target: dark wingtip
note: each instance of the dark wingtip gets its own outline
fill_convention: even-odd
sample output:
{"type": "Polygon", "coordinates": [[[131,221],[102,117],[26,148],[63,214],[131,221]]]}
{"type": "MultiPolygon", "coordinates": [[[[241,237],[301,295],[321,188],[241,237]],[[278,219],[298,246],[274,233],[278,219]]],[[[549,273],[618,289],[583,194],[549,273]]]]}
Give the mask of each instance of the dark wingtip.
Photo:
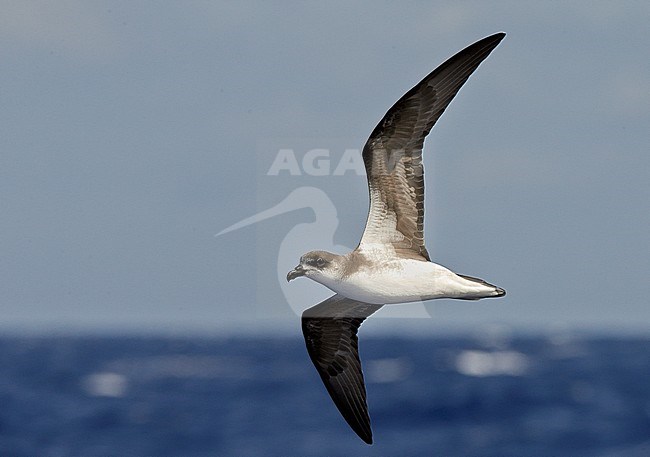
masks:
{"type": "Polygon", "coordinates": [[[346,420],[356,434],[367,444],[372,445],[373,443],[373,439],[371,426],[369,421],[367,422],[350,423],[346,417],[346,420]]]}
{"type": "Polygon", "coordinates": [[[493,42],[495,47],[505,38],[506,34],[505,32],[499,32],[492,35],[486,37],[481,40],[480,39],[477,43],[481,43],[493,42]]]}

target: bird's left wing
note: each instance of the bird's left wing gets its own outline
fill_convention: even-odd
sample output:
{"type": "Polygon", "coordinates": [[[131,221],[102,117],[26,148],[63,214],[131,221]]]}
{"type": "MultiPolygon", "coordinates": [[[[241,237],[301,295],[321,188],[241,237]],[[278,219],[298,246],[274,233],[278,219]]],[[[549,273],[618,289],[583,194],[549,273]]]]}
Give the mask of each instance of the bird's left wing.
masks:
{"type": "Polygon", "coordinates": [[[359,247],[363,248],[374,245],[392,246],[398,256],[426,260],[430,258],[425,248],[423,232],[424,216],[424,182],[422,156],[424,139],[468,78],[504,37],[505,33],[496,33],[469,46],[450,58],[427,76],[394,104],[373,131],[363,149],[363,158],[367,174],[370,197],[370,208],[366,225],[359,247]]]}
{"type": "Polygon", "coordinates": [[[332,399],[340,412],[352,429],[368,444],[372,444],[372,434],[366,399],[366,393],[358,350],[357,331],[363,321],[372,314],[380,309],[382,305],[369,304],[349,299],[337,294],[304,312],[302,316],[302,328],[308,353],[332,399]]]}

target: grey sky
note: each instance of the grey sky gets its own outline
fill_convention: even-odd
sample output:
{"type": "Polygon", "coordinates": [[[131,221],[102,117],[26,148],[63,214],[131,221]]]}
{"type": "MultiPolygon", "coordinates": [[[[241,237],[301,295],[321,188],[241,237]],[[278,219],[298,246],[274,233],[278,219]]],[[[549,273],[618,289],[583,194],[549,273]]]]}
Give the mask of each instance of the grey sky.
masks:
{"type": "MultiPolygon", "coordinates": [[[[307,208],[214,238],[221,229],[279,203],[295,188],[311,185],[324,191],[335,205],[339,221],[334,243],[354,248],[362,232],[367,206],[365,178],[349,172],[341,176],[265,176],[279,148],[293,148],[299,158],[309,148],[330,148],[333,169],[345,148],[360,148],[385,111],[407,90],[448,57],[478,39],[501,30],[509,35],[468,81],[424,144],[427,193],[426,242],[435,260],[462,273],[482,277],[508,290],[506,298],[475,303],[444,301],[425,305],[439,327],[505,324],[520,328],[571,326],[650,330],[650,31],[650,7],[647,2],[292,2],[93,2],[70,0],[54,2],[3,1],[0,19],[0,61],[0,294],[1,328],[236,329],[296,322],[277,279],[278,249],[287,233],[298,224],[315,220],[307,208]]],[[[306,292],[304,308],[317,301],[306,292]]]]}

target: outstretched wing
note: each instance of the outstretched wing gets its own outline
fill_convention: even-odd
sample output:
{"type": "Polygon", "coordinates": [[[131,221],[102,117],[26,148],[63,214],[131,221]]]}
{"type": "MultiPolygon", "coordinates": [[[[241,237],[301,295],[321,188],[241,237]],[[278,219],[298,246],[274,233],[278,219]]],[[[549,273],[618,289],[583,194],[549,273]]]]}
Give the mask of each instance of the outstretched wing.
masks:
{"type": "Polygon", "coordinates": [[[332,399],[343,417],[360,438],[368,444],[372,444],[372,434],[366,399],[366,393],[358,350],[357,331],[362,322],[382,306],[355,301],[337,294],[304,312],[302,316],[302,329],[309,355],[332,399]]]}
{"type": "Polygon", "coordinates": [[[392,245],[398,256],[430,260],[424,244],[423,232],[424,216],[424,177],[422,161],[422,151],[425,138],[461,87],[469,77],[504,37],[505,33],[499,33],[483,39],[469,46],[446,61],[398,100],[372,132],[363,150],[363,157],[368,179],[370,198],[370,208],[366,225],[359,247],[361,249],[374,245],[392,245]]]}

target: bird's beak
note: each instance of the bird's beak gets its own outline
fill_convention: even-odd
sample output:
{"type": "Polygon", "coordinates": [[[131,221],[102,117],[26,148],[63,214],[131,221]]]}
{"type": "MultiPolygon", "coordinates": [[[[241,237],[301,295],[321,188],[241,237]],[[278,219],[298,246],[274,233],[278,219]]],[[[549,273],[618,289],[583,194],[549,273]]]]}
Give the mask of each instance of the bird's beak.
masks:
{"type": "Polygon", "coordinates": [[[288,282],[298,277],[306,275],[305,274],[305,269],[300,265],[298,265],[292,270],[287,274],[287,280],[288,282]]]}

